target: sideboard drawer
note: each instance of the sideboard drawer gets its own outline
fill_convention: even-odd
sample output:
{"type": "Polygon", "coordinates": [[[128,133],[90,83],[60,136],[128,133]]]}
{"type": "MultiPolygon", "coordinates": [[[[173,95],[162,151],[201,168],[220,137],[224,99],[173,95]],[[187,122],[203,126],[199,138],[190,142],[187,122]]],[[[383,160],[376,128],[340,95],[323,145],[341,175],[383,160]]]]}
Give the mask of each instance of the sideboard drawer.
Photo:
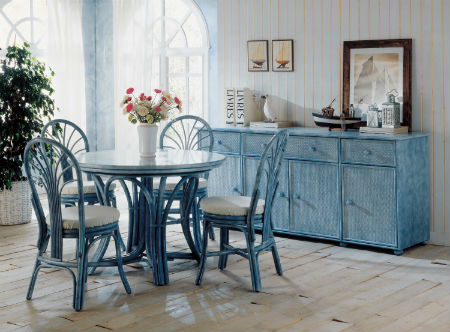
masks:
{"type": "Polygon", "coordinates": [[[334,138],[306,137],[290,136],[286,148],[285,157],[289,158],[293,158],[310,160],[321,161],[338,162],[338,139],[334,138]]]}
{"type": "Polygon", "coordinates": [[[243,154],[250,155],[261,155],[268,143],[272,137],[272,135],[258,134],[246,134],[244,135],[243,136],[243,154]]]}
{"type": "Polygon", "coordinates": [[[385,166],[395,166],[395,143],[390,141],[365,140],[349,139],[342,139],[342,163],[350,163],[385,166]]]}
{"type": "Polygon", "coordinates": [[[236,153],[236,154],[240,153],[240,134],[238,133],[226,132],[214,131],[214,142],[213,151],[218,152],[232,153],[236,153]]]}

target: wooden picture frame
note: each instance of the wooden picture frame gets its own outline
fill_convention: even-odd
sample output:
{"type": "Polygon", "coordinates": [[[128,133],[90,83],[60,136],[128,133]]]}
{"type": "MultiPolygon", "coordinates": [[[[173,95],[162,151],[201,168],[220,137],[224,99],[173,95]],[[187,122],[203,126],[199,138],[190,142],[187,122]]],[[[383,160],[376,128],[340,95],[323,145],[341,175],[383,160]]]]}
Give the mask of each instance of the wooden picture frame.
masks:
{"type": "Polygon", "coordinates": [[[268,44],[268,40],[248,40],[247,43],[247,56],[248,72],[269,72],[269,61],[268,44]]]}
{"type": "Polygon", "coordinates": [[[281,39],[279,40],[272,40],[272,72],[294,72],[294,43],[293,39],[281,39]]]}
{"type": "Polygon", "coordinates": [[[412,39],[391,39],[387,40],[376,40],[344,41],[343,50],[343,87],[342,110],[348,109],[351,103],[359,114],[364,118],[364,113],[370,104],[376,104],[379,109],[381,109],[382,103],[386,101],[386,90],[396,89],[399,95],[398,101],[401,105],[401,124],[408,127],[411,132],[412,119],[411,96],[411,73],[412,51],[412,39]]]}

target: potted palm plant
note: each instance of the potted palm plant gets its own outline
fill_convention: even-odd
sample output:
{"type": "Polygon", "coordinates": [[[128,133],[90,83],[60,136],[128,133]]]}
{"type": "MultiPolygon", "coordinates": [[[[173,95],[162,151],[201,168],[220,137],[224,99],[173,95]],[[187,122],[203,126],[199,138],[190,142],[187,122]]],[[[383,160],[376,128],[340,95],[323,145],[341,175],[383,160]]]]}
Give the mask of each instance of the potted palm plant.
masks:
{"type": "Polygon", "coordinates": [[[51,78],[55,73],[43,63],[32,56],[29,44],[25,42],[23,46],[9,46],[6,51],[6,57],[0,60],[0,225],[8,225],[29,222],[31,218],[31,195],[30,188],[22,172],[24,150],[28,141],[41,132],[45,120],[50,120],[53,115],[55,108],[53,97],[54,90],[52,86],[51,78]]]}

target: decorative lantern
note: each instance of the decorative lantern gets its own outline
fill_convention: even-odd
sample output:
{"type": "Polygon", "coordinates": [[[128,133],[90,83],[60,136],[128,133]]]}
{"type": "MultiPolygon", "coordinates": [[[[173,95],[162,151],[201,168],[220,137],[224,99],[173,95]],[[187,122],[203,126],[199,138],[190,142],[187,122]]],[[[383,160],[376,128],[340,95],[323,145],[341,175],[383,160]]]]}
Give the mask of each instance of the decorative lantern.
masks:
{"type": "Polygon", "coordinates": [[[379,109],[378,108],[376,104],[372,105],[370,105],[367,112],[367,127],[378,128],[376,127],[381,127],[382,123],[381,110],[379,109]]]}
{"type": "Polygon", "coordinates": [[[395,98],[398,94],[396,90],[393,90],[387,94],[387,101],[382,104],[382,128],[400,128],[400,103],[395,102],[395,98]]]}

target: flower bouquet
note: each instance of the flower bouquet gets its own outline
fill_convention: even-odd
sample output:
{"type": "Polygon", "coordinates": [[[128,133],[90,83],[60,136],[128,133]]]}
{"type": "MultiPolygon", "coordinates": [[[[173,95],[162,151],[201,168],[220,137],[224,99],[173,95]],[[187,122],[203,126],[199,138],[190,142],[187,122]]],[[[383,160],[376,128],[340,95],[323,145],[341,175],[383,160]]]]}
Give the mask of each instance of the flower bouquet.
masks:
{"type": "Polygon", "coordinates": [[[121,102],[121,107],[125,115],[128,114],[128,121],[134,124],[138,124],[139,146],[140,157],[149,158],[156,156],[156,151],[158,128],[157,124],[162,120],[167,119],[171,113],[182,110],[182,103],[178,97],[174,97],[168,92],[164,92],[159,89],[155,89],[153,95],[147,97],[143,92],[137,98],[134,94],[134,88],[128,88],[121,102]]]}

